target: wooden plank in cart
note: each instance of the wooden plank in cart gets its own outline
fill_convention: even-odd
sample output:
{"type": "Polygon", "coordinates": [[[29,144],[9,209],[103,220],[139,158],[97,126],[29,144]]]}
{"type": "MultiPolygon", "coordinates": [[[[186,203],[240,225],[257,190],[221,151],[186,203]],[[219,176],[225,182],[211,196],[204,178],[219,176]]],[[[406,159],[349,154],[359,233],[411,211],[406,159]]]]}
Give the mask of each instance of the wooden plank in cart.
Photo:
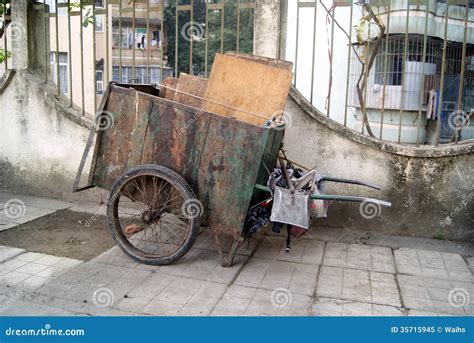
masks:
{"type": "Polygon", "coordinates": [[[263,126],[269,118],[283,112],[293,75],[291,71],[229,55],[216,54],[205,94],[205,99],[211,101],[204,104],[205,110],[226,116],[236,118],[244,122],[259,126],[263,126]]]}
{"type": "Polygon", "coordinates": [[[181,73],[178,82],[177,87],[178,93],[177,91],[174,97],[174,101],[179,103],[198,108],[203,108],[203,100],[199,98],[203,98],[205,94],[208,81],[208,79],[186,74],[187,73],[181,73]],[[194,95],[198,97],[191,96],[183,93],[185,93],[194,95]]]}

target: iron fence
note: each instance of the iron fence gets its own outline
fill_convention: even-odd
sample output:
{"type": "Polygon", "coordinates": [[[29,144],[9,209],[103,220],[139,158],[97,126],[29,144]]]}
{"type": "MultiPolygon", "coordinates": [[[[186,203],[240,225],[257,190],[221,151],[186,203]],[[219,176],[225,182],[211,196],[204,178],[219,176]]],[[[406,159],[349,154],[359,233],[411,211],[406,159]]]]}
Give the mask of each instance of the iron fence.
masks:
{"type": "Polygon", "coordinates": [[[474,138],[474,127],[470,120],[473,112],[474,80],[474,1],[462,0],[371,0],[361,1],[339,0],[286,0],[283,5],[285,31],[282,49],[285,58],[294,62],[294,85],[321,113],[348,127],[382,140],[413,144],[434,144],[456,142],[474,138]]]}
{"type": "MultiPolygon", "coordinates": [[[[83,114],[96,114],[104,89],[109,82],[160,84],[164,78],[184,72],[196,75],[207,76],[214,57],[217,52],[233,51],[252,52],[253,46],[253,20],[255,4],[253,0],[82,0],[40,0],[31,3],[38,13],[45,18],[42,32],[44,46],[43,67],[45,71],[45,82],[53,82],[57,88],[57,94],[67,97],[70,105],[79,108],[83,114]]],[[[10,19],[8,11],[3,10],[2,15],[3,23],[10,19]]],[[[4,58],[5,69],[9,68],[10,58],[4,58]]],[[[6,48],[9,34],[2,34],[6,48]]],[[[11,0],[2,0],[1,6],[5,6],[11,0]]]]}

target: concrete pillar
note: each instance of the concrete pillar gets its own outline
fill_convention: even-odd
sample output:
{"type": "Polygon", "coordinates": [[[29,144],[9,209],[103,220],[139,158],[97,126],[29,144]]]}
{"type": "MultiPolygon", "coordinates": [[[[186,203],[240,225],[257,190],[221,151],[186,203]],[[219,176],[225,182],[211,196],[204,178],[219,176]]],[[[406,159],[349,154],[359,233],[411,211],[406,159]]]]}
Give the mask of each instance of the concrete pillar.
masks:
{"type": "Polygon", "coordinates": [[[255,10],[254,35],[254,54],[257,55],[273,58],[278,58],[280,49],[280,12],[281,0],[257,0],[255,10]]]}
{"type": "MultiPolygon", "coordinates": [[[[28,37],[29,67],[37,70],[40,69],[44,72],[45,67],[49,67],[50,60],[50,43],[49,39],[50,35],[49,20],[45,20],[44,15],[45,7],[43,3],[34,3],[29,6],[28,13],[28,37]]],[[[50,10],[48,5],[46,11],[50,10]]]]}
{"type": "Polygon", "coordinates": [[[12,59],[13,69],[17,71],[28,69],[28,27],[27,23],[28,11],[28,0],[16,0],[11,2],[11,6],[12,20],[10,25],[12,34],[12,59]]]}

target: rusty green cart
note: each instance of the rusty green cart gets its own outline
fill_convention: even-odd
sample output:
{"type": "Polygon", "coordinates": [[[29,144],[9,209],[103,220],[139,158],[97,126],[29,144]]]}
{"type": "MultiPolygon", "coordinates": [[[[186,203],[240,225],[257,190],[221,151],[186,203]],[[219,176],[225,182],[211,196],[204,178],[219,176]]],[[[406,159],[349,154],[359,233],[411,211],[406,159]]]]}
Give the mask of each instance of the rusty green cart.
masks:
{"type": "Polygon", "coordinates": [[[202,225],[208,226],[212,231],[225,267],[231,265],[239,244],[243,238],[242,234],[247,211],[256,192],[255,185],[264,183],[268,175],[267,171],[275,165],[282,142],[284,130],[259,127],[162,98],[156,88],[146,85],[127,85],[111,83],[104,95],[82,159],[74,185],[74,192],[97,186],[111,191],[107,206],[108,224],[116,241],[126,254],[143,263],[159,265],[172,263],[186,254],[195,242],[202,225]],[[87,160],[92,160],[87,185],[80,187],[80,180],[87,160]],[[227,242],[231,237],[230,247],[222,247],[222,242],[227,242]],[[93,147],[92,159],[88,158],[93,147]],[[230,251],[225,256],[224,250],[230,251]]]}

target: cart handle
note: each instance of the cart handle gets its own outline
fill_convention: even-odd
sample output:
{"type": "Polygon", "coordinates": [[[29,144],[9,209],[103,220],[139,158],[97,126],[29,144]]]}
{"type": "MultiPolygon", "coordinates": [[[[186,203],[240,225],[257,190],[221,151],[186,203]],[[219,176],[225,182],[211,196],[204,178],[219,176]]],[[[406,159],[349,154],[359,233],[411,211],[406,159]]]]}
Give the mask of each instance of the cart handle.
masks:
{"type": "MultiPolygon", "coordinates": [[[[340,195],[315,194],[310,196],[313,200],[329,200],[338,201],[357,202],[361,202],[374,203],[374,204],[386,207],[391,207],[392,203],[381,200],[365,197],[354,196],[340,195]]],[[[264,185],[260,184],[256,184],[255,187],[256,189],[267,192],[271,194],[270,188],[264,185]]]]}

